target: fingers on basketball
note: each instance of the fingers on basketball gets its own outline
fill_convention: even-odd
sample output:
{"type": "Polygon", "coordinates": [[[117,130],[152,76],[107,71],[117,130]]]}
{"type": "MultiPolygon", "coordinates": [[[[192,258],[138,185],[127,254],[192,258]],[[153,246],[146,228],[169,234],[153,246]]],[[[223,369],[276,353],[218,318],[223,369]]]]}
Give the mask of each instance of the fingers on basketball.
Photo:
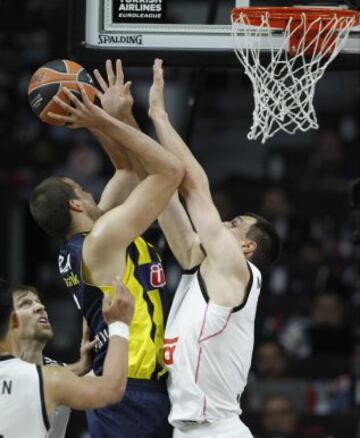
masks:
{"type": "Polygon", "coordinates": [[[81,109],[83,106],[80,100],[76,97],[74,93],[69,90],[68,88],[64,87],[63,86],[63,90],[68,97],[69,99],[77,109],[81,109]]]}
{"type": "MultiPolygon", "coordinates": [[[[78,86],[80,90],[83,104],[88,108],[92,106],[93,105],[89,98],[87,93],[86,92],[85,88],[82,83],[78,83],[78,86]]],[[[83,106],[79,107],[82,108],[83,108],[83,106]]]]}
{"type": "Polygon", "coordinates": [[[75,110],[75,108],[70,105],[69,104],[65,102],[57,96],[54,96],[53,98],[56,103],[64,109],[71,113],[73,113],[75,110]]]}
{"type": "Polygon", "coordinates": [[[58,114],[50,111],[46,114],[52,119],[61,121],[65,123],[72,123],[73,121],[73,116],[77,109],[69,105],[57,96],[54,96],[53,99],[56,103],[66,111],[68,115],[58,114]]]}

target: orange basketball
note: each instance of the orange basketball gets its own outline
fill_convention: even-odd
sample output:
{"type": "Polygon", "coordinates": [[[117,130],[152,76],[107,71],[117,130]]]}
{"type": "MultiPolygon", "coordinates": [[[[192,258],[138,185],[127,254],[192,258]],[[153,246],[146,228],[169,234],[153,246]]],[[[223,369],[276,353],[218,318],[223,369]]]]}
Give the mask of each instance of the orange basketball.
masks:
{"type": "Polygon", "coordinates": [[[30,105],[35,114],[43,121],[52,125],[64,125],[61,121],[53,119],[48,116],[48,111],[62,115],[66,115],[66,110],[57,104],[52,98],[57,96],[68,104],[69,99],[63,90],[64,86],[71,90],[76,92],[77,96],[81,96],[80,91],[78,87],[78,83],[82,83],[90,100],[94,102],[95,96],[95,90],[93,86],[93,81],[90,75],[81,65],[69,60],[55,60],[47,63],[35,71],[30,81],[28,89],[28,94],[30,105]]]}

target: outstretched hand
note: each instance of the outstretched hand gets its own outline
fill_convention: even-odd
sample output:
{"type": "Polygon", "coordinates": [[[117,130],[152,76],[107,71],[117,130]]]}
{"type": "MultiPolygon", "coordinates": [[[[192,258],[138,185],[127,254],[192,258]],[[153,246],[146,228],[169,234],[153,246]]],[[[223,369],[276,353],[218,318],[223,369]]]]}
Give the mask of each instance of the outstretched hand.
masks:
{"type": "Polygon", "coordinates": [[[81,376],[87,374],[91,370],[92,366],[92,351],[96,346],[99,342],[99,338],[95,338],[90,342],[90,330],[87,323],[85,319],[83,321],[83,333],[80,350],[80,358],[78,364],[79,370],[77,374],[81,376]]]}
{"type": "Polygon", "coordinates": [[[149,92],[149,111],[148,111],[150,118],[157,114],[166,114],[165,104],[164,99],[164,89],[163,66],[162,68],[163,60],[156,58],[153,65],[153,82],[149,92]]]}
{"type": "Polygon", "coordinates": [[[105,64],[107,76],[107,83],[105,80],[97,69],[94,70],[94,74],[102,91],[97,90],[97,95],[101,102],[103,109],[110,115],[120,120],[124,120],[132,115],[133,98],[130,90],[131,84],[128,80],[124,85],[124,75],[120,58],[116,60],[116,72],[114,73],[111,60],[108,59],[105,64]]]}
{"type": "Polygon", "coordinates": [[[53,119],[61,121],[69,125],[70,128],[78,128],[82,127],[89,128],[101,129],[101,125],[107,114],[99,107],[90,101],[83,85],[80,82],[79,85],[82,101],[77,98],[74,93],[65,87],[62,89],[68,97],[72,105],[64,102],[63,100],[56,96],[53,98],[57,104],[67,111],[67,115],[62,115],[51,112],[47,113],[53,119]]]}

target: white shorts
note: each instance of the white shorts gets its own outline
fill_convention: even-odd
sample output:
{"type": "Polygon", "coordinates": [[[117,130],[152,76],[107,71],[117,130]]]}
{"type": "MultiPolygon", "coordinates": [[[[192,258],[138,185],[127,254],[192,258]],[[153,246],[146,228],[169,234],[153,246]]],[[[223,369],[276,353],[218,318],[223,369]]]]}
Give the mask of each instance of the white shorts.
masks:
{"type": "Polygon", "coordinates": [[[254,438],[247,426],[243,423],[241,421],[239,417],[236,416],[220,420],[214,423],[195,423],[193,424],[185,423],[175,427],[173,435],[173,438],[254,438]]]}

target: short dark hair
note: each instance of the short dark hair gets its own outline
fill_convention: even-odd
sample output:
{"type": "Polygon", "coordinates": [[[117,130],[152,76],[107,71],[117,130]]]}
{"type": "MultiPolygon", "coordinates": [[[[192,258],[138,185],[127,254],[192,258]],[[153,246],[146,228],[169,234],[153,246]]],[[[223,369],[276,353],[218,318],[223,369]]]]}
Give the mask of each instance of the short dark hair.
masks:
{"type": "Polygon", "coordinates": [[[263,217],[253,213],[245,213],[245,216],[253,217],[256,221],[250,228],[247,233],[246,237],[253,240],[257,243],[257,248],[254,254],[251,256],[250,261],[254,263],[258,267],[261,272],[265,273],[269,271],[279,258],[281,249],[281,242],[279,234],[273,225],[263,217]]]}
{"type": "Polygon", "coordinates": [[[0,279],[0,340],[3,340],[6,336],[8,332],[9,328],[9,324],[11,313],[13,310],[13,303],[12,296],[9,289],[7,282],[4,280],[0,279]]]}
{"type": "Polygon", "coordinates": [[[16,285],[12,287],[11,286],[10,292],[13,298],[15,294],[20,293],[30,292],[34,294],[39,297],[40,297],[40,295],[38,291],[34,286],[26,285],[16,285]]]}
{"type": "Polygon", "coordinates": [[[71,217],[69,209],[69,200],[78,198],[73,187],[65,181],[63,177],[56,176],[48,178],[36,187],[33,192],[30,201],[30,210],[34,219],[46,233],[54,237],[60,238],[64,238],[69,230],[71,222],[71,217]]]}

